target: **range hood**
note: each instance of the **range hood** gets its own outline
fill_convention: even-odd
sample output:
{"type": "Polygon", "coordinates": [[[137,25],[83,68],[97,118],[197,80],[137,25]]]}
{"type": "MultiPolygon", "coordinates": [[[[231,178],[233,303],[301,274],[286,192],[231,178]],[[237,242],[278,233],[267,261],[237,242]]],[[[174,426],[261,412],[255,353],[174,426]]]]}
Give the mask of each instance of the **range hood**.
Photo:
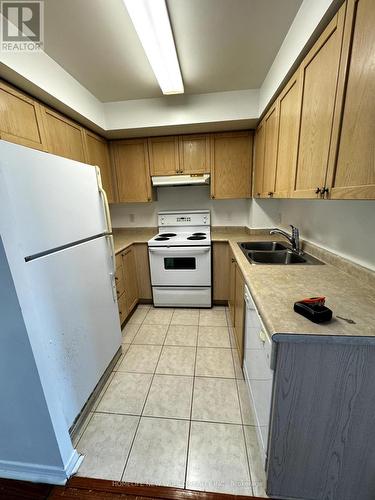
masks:
{"type": "Polygon", "coordinates": [[[210,179],[210,174],[193,174],[191,175],[183,175],[161,176],[152,176],[152,186],[173,186],[196,185],[209,185],[210,179]]]}

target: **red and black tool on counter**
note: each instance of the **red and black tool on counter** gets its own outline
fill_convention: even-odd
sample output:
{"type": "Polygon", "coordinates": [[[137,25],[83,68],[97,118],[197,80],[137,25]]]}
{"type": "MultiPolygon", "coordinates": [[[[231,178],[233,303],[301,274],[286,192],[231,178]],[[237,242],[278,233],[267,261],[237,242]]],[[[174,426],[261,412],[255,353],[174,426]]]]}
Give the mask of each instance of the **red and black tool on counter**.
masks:
{"type": "Polygon", "coordinates": [[[316,297],[306,298],[302,300],[295,302],[294,307],[294,311],[302,315],[314,323],[318,323],[330,321],[332,318],[332,310],[325,306],[325,301],[326,297],[322,296],[316,297]]]}

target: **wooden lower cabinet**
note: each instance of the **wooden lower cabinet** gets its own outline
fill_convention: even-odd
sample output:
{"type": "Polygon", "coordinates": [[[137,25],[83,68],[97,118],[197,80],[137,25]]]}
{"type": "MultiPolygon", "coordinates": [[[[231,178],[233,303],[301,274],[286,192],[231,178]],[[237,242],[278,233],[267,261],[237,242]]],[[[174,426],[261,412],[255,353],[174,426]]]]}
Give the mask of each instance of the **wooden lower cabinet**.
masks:
{"type": "Polygon", "coordinates": [[[229,279],[230,273],[229,250],[229,246],[227,242],[213,242],[212,247],[212,265],[213,269],[212,273],[213,279],[213,301],[217,303],[223,302],[227,302],[229,298],[229,279]]]}
{"type": "Polygon", "coordinates": [[[133,310],[136,305],[138,301],[138,285],[136,268],[135,263],[135,253],[132,246],[124,250],[122,254],[123,274],[126,300],[126,304],[127,312],[129,313],[133,310]]]}
{"type": "Polygon", "coordinates": [[[229,273],[229,294],[228,303],[230,314],[231,322],[233,327],[235,324],[235,302],[236,280],[236,261],[232,252],[230,250],[229,255],[228,263],[229,273]]]}
{"type": "Polygon", "coordinates": [[[138,289],[138,295],[140,300],[148,301],[152,300],[152,294],[149,261],[148,247],[147,243],[136,243],[132,246],[134,253],[135,263],[137,279],[138,289]]]}
{"type": "Polygon", "coordinates": [[[242,366],[244,351],[244,309],[245,311],[244,302],[244,279],[239,267],[236,263],[235,270],[236,275],[235,280],[235,317],[234,326],[237,348],[241,365],[242,366]]]}

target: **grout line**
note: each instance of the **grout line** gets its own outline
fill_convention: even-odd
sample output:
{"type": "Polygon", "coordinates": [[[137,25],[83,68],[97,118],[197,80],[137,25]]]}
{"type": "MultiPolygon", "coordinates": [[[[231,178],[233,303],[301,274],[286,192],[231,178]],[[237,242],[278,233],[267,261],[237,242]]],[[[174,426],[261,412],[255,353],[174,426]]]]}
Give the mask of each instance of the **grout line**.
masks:
{"type": "MultiPolygon", "coordinates": [[[[140,424],[147,401],[155,376],[157,367],[160,360],[161,354],[163,350],[164,345],[164,342],[160,349],[160,350],[157,362],[156,362],[149,387],[145,398],[139,418],[138,422],[133,438],[125,463],[121,476],[122,481],[126,470],[133,447],[136,437],[137,436],[140,424]]],[[[168,331],[169,326],[173,316],[173,310],[170,321],[168,324],[167,331],[168,331]]],[[[166,334],[164,340],[165,343],[166,334]]],[[[147,316],[148,312],[146,315],[147,316]]]]}

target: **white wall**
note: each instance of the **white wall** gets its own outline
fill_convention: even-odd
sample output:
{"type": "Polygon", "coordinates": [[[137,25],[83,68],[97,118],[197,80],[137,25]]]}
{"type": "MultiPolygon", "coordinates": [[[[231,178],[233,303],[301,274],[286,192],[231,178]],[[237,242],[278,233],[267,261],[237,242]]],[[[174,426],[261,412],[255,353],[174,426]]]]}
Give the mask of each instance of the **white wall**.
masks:
{"type": "Polygon", "coordinates": [[[209,187],[203,186],[198,187],[186,186],[178,187],[166,187],[158,188],[158,200],[151,203],[121,204],[111,205],[111,209],[112,223],[114,227],[153,227],[157,226],[157,212],[161,210],[190,209],[211,209],[212,225],[243,226],[248,226],[249,222],[249,200],[211,200],[209,196],[209,187]]]}
{"type": "Polygon", "coordinates": [[[374,236],[375,232],[375,201],[339,200],[251,200],[249,219],[251,227],[271,227],[276,226],[285,228],[290,224],[297,226],[300,230],[303,238],[322,247],[368,268],[375,270],[374,236]]]}

